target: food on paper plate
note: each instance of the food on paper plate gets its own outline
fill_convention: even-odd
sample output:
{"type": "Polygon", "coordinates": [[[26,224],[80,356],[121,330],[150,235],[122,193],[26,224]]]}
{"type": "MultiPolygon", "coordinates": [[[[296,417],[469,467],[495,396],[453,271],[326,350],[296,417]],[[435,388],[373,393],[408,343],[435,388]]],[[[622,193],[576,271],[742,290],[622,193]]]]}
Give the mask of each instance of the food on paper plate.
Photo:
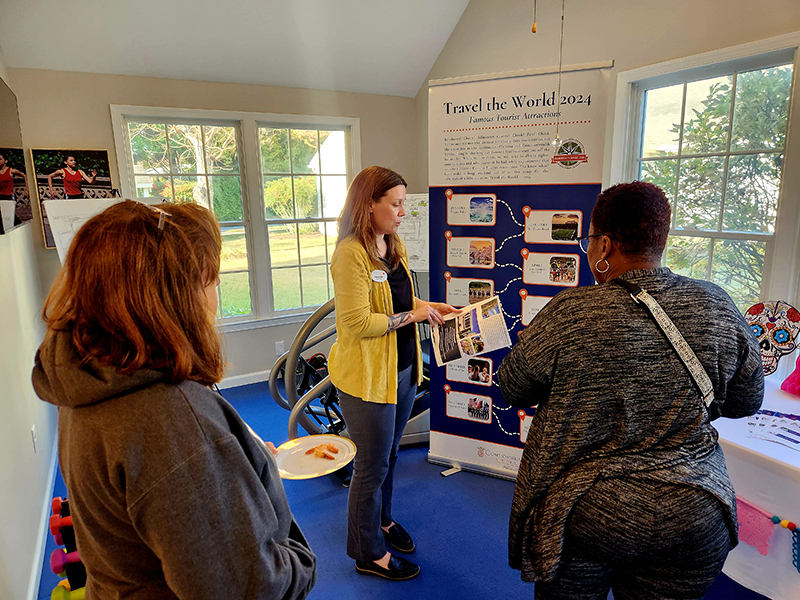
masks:
{"type": "Polygon", "coordinates": [[[323,458],[329,460],[335,460],[335,457],[328,453],[338,454],[339,450],[335,445],[331,444],[322,444],[317,446],[310,448],[304,453],[307,455],[314,454],[316,458],[323,458]]]}

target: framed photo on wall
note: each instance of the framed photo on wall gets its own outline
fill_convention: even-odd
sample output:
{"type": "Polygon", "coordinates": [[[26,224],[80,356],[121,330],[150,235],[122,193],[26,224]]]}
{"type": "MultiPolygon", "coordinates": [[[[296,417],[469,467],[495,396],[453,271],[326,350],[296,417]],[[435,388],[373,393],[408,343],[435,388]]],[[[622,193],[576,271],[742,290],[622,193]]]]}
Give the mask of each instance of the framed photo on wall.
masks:
{"type": "Polygon", "coordinates": [[[26,168],[23,148],[0,147],[0,198],[2,217],[3,232],[7,232],[13,227],[32,220],[32,210],[28,185],[26,168]]]}
{"type": "Polygon", "coordinates": [[[35,175],[37,196],[39,200],[45,244],[48,249],[56,247],[44,206],[43,201],[66,199],[101,199],[114,197],[117,192],[113,187],[107,150],[39,149],[31,149],[31,155],[35,175]]]}

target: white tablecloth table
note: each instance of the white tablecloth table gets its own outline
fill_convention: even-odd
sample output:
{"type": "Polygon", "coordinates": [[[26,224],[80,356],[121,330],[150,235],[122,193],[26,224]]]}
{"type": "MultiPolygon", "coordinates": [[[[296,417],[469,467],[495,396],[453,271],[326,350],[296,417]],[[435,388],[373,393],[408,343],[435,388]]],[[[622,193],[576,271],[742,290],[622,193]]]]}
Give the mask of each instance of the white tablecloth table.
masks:
{"type": "MultiPolygon", "coordinates": [[[[800,452],[775,443],[747,436],[747,419],[730,419],[720,418],[713,423],[720,435],[719,441],[725,455],[728,471],[738,497],[767,512],[800,525],[800,452]]],[[[763,556],[753,547],[742,542],[730,553],[723,569],[724,573],[740,584],[774,600],[800,600],[800,574],[792,563],[792,533],[776,524],[770,538],[768,556],[763,556]]],[[[800,415],[800,398],[780,391],[780,380],[766,379],[764,408],[781,412],[800,415]]]]}

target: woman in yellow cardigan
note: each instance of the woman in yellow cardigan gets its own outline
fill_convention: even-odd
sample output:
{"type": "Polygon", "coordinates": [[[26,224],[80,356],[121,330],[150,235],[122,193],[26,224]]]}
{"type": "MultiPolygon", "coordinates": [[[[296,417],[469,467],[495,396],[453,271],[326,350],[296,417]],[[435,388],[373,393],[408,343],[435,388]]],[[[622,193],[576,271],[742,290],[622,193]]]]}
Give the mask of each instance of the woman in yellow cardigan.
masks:
{"type": "Polygon", "coordinates": [[[358,447],[348,498],[348,529],[347,554],[354,559],[359,573],[399,580],[414,578],[419,572],[419,566],[386,550],[386,544],[404,554],[415,550],[412,538],[392,517],[393,474],[400,440],[411,411],[417,386],[422,380],[421,353],[416,323],[427,320],[433,323],[443,323],[442,315],[457,311],[447,304],[426,302],[416,298],[410,276],[405,248],[396,231],[405,213],[406,182],[400,175],[386,168],[374,166],[363,170],[351,183],[339,222],[338,240],[331,262],[331,273],[334,286],[337,341],[332,347],[328,366],[331,380],[339,392],[340,405],[351,437],[358,447]]]}

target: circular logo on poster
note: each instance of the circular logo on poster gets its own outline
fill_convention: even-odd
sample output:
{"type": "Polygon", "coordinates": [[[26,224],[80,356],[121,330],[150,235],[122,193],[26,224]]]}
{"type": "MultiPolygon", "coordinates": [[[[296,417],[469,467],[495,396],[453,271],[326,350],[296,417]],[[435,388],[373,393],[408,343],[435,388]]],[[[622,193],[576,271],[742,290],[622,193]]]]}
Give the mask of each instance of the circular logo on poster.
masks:
{"type": "Polygon", "coordinates": [[[484,457],[485,453],[485,449],[481,446],[480,445],[477,449],[477,453],[480,458],[484,457]]]}
{"type": "Polygon", "coordinates": [[[551,164],[558,164],[563,168],[570,169],[588,161],[584,146],[578,139],[566,139],[559,143],[551,162],[551,164]]]}

